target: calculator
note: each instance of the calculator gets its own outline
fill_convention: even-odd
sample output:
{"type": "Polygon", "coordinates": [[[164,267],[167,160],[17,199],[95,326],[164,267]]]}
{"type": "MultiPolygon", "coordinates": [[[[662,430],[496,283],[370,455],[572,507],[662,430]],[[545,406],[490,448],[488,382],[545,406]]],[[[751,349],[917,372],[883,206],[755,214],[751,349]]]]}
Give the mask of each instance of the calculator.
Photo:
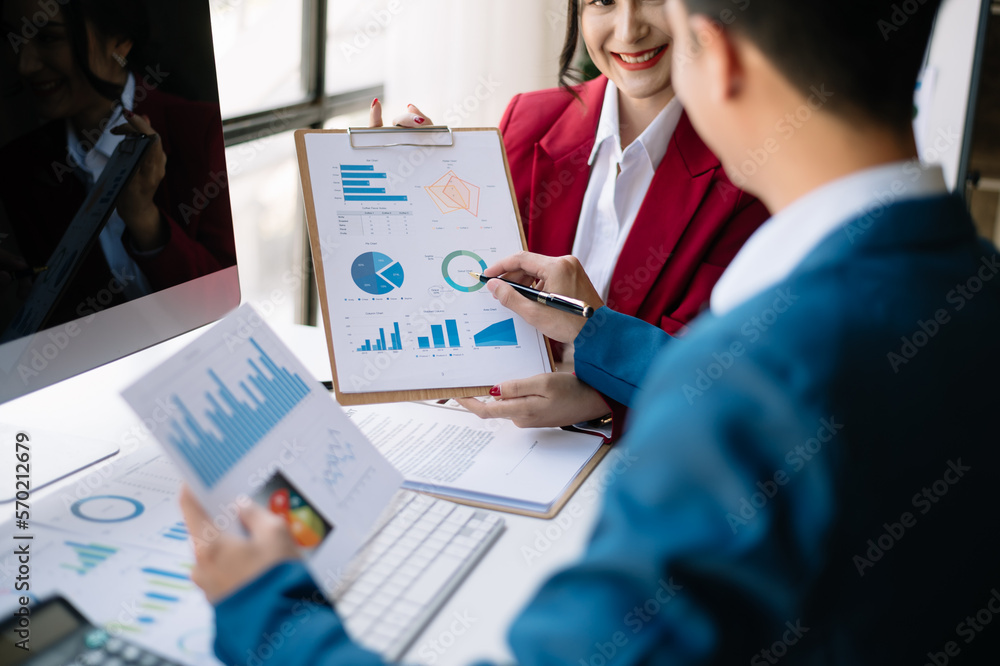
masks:
{"type": "Polygon", "coordinates": [[[177,662],[167,660],[123,639],[112,636],[107,632],[90,624],[85,617],[64,598],[56,596],[31,606],[29,630],[29,651],[16,646],[23,639],[18,634],[18,618],[5,621],[0,629],[0,663],[4,666],[182,666],[177,662]]]}

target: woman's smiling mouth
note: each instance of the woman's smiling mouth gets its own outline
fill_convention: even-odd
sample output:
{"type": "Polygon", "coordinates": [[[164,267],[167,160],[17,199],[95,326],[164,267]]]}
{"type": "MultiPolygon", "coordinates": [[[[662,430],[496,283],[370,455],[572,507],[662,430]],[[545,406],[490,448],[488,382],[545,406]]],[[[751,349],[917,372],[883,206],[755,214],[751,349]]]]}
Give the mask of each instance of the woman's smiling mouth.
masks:
{"type": "Polygon", "coordinates": [[[658,63],[668,48],[670,44],[665,44],[654,48],[635,53],[612,53],[617,63],[625,69],[632,70],[646,69],[653,66],[658,63]]]}

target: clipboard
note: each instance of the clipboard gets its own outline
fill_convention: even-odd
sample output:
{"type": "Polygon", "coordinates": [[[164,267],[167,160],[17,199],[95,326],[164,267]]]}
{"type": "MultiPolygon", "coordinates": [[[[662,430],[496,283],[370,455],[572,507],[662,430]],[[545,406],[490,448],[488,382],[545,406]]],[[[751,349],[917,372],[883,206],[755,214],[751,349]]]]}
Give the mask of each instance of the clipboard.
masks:
{"type": "MultiPolygon", "coordinates": [[[[391,242],[378,236],[372,208],[384,207],[387,216],[412,200],[414,209],[439,211],[428,218],[411,212],[414,244],[457,221],[457,230],[481,222],[479,204],[504,205],[496,233],[503,238],[506,251],[493,252],[492,261],[527,248],[503,140],[497,128],[456,128],[432,126],[425,128],[355,128],[336,130],[298,130],[294,133],[312,258],[326,333],[336,399],[342,406],[487,395],[496,382],[550,371],[555,366],[549,341],[511,312],[503,309],[502,319],[493,324],[473,318],[474,306],[465,321],[446,308],[442,319],[425,327],[412,316],[404,323],[398,315],[402,306],[385,305],[398,316],[379,317],[349,314],[396,299],[412,298],[416,312],[424,302],[438,303],[419,290],[465,298],[482,286],[458,284],[448,270],[470,259],[483,270],[489,262],[481,251],[443,244],[440,250],[427,250],[423,257],[438,262],[437,281],[449,284],[424,284],[419,278],[408,283],[412,263],[426,276],[429,264],[400,250],[409,260],[398,261],[382,247],[400,247],[398,237],[391,242]],[[466,182],[454,173],[469,157],[460,152],[473,139],[491,144],[495,140],[501,160],[483,168],[493,176],[486,184],[466,182]],[[500,357],[515,359],[511,376],[496,375],[446,386],[432,384],[450,381],[443,366],[467,374],[490,348],[500,357]],[[430,173],[444,173],[441,179],[413,184],[401,166],[394,181],[383,167],[400,161],[430,173]],[[428,374],[438,372],[447,379],[428,380],[424,387],[417,368],[425,360],[428,374]],[[354,165],[339,164],[326,151],[339,155],[358,155],[354,165]],[[342,245],[358,253],[347,275],[342,245]],[[352,278],[359,289],[356,302],[344,297],[352,278]],[[335,229],[331,226],[337,205],[344,207],[337,218],[346,220],[335,229]],[[396,387],[390,386],[396,373],[407,377],[396,387]],[[370,233],[362,248],[356,235],[370,233]],[[347,211],[348,203],[360,205],[361,211],[347,211]],[[362,374],[360,354],[369,358],[362,374]],[[522,360],[513,351],[527,346],[522,360]],[[409,190],[394,194],[401,181],[409,190]],[[385,368],[381,367],[385,358],[396,359],[385,368]],[[441,184],[449,172],[454,177],[441,184]],[[364,334],[354,332],[364,326],[364,334]]],[[[392,236],[395,222],[385,224],[386,236],[392,236]]],[[[484,235],[469,234],[469,238],[488,238],[484,235]]]]}

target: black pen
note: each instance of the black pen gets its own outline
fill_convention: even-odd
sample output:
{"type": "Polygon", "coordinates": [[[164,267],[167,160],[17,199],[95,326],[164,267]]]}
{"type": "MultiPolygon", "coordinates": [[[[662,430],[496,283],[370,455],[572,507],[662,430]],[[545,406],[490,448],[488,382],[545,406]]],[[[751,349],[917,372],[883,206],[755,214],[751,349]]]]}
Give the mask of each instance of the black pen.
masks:
{"type": "Polygon", "coordinates": [[[594,314],[594,308],[580,300],[546,292],[534,289],[500,277],[487,277],[479,273],[469,271],[469,274],[484,284],[492,279],[498,279],[510,285],[522,295],[541,304],[572,314],[588,318],[594,314]]]}

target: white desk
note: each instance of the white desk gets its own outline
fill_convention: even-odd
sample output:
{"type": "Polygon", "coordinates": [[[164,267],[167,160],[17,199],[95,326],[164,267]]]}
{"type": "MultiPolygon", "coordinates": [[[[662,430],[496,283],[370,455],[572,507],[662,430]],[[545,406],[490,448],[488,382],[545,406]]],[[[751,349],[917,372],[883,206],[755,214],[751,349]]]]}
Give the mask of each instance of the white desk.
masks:
{"type": "MultiPolygon", "coordinates": [[[[503,513],[507,528],[497,542],[411,646],[403,660],[407,663],[467,664],[479,659],[512,661],[505,638],[509,624],[544,581],[555,570],[574,560],[582,551],[599,507],[601,485],[614,482],[615,476],[610,470],[615,455],[607,456],[556,519],[546,521],[503,513]]],[[[141,447],[155,444],[152,437],[139,438],[138,419],[120,396],[120,391],[197,335],[197,331],[0,407],[0,420],[30,432],[32,428],[56,429],[88,437],[112,440],[123,446],[120,454],[32,494],[32,504],[60,491],[141,447]]],[[[298,326],[276,329],[319,380],[331,378],[325,338],[320,329],[298,326]]]]}

